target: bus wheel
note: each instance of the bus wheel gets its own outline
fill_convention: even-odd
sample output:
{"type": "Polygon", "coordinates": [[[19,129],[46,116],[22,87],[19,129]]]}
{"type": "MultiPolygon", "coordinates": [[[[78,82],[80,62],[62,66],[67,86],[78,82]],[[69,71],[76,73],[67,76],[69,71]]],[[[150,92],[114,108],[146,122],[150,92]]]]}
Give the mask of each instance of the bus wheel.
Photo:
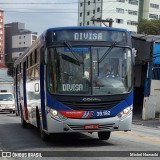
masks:
{"type": "Polygon", "coordinates": [[[21,111],[21,124],[23,128],[28,128],[28,125],[26,121],[24,120],[22,110],[21,111]]]}
{"type": "Polygon", "coordinates": [[[110,137],[111,132],[109,131],[105,131],[107,132],[98,132],[99,141],[100,140],[108,140],[110,137]]]}

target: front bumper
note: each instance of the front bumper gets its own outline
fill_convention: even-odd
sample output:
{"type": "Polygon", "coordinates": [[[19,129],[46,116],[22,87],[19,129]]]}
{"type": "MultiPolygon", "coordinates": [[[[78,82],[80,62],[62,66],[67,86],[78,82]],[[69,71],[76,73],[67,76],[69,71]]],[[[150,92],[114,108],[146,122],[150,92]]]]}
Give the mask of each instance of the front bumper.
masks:
{"type": "Polygon", "coordinates": [[[130,112],[124,119],[120,119],[118,116],[110,118],[94,119],[68,119],[65,121],[60,122],[52,118],[50,114],[47,114],[48,133],[61,133],[66,132],[64,133],[71,132],[92,132],[109,131],[127,131],[131,130],[132,118],[132,112],[130,112]],[[97,129],[88,129],[86,130],[84,126],[89,124],[98,124],[99,126],[99,128],[97,129]]]}
{"type": "Polygon", "coordinates": [[[0,107],[0,112],[11,111],[15,111],[15,106],[3,106],[5,107],[0,107]]]}

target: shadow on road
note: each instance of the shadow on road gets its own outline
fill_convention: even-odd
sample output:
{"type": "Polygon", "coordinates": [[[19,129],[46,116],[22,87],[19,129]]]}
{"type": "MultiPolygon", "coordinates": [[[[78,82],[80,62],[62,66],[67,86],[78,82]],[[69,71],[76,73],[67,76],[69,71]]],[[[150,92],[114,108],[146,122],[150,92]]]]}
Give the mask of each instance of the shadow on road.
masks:
{"type": "Polygon", "coordinates": [[[32,150],[36,149],[41,150],[41,149],[46,150],[52,150],[56,148],[57,149],[61,149],[64,147],[69,147],[76,150],[76,148],[81,147],[85,149],[89,150],[89,148],[101,146],[111,146],[115,145],[106,141],[100,141],[97,136],[93,136],[90,134],[75,133],[71,133],[55,134],[51,135],[49,141],[45,142],[41,140],[40,135],[38,129],[34,127],[30,127],[26,129],[22,128],[19,117],[17,117],[15,122],[14,120],[16,116],[13,114],[7,114],[9,115],[5,115],[5,119],[3,116],[3,121],[5,121],[5,123],[1,123],[0,126],[0,137],[2,145],[5,149],[10,150],[32,150]]]}

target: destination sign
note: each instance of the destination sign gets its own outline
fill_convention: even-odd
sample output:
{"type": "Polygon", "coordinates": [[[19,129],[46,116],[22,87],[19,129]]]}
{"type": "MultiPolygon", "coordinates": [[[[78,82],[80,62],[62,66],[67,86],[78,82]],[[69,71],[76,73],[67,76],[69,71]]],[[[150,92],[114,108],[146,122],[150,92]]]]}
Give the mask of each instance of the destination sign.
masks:
{"type": "Polygon", "coordinates": [[[62,91],[83,91],[83,84],[62,84],[62,91]]]}
{"type": "Polygon", "coordinates": [[[103,41],[120,42],[126,42],[126,33],[121,31],[113,31],[97,30],[62,30],[60,31],[53,31],[52,38],[53,41],[103,41]]]}

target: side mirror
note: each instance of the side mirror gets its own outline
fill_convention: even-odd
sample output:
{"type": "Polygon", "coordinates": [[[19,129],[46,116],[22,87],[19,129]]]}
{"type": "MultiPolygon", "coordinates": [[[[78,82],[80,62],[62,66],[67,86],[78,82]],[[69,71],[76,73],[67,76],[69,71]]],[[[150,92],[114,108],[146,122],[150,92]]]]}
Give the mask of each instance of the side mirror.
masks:
{"type": "Polygon", "coordinates": [[[134,48],[132,48],[132,59],[134,66],[135,64],[135,58],[137,55],[137,50],[134,48]]]}

